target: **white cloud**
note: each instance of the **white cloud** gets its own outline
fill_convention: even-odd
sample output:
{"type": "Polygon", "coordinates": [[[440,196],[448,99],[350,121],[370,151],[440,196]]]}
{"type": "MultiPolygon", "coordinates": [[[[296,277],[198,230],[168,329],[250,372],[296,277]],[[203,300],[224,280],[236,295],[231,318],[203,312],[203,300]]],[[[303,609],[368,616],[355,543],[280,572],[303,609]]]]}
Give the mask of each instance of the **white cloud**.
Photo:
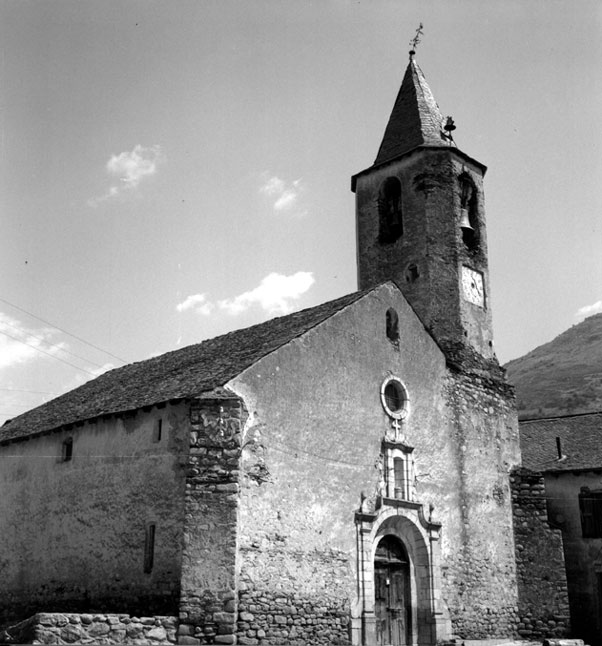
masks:
{"type": "Polygon", "coordinates": [[[89,199],[87,203],[90,207],[95,207],[102,202],[122,194],[126,191],[136,190],[143,179],[156,174],[158,165],[164,158],[159,145],[145,147],[141,145],[136,145],[131,152],[122,152],[117,155],[112,155],[106,164],[106,172],[120,182],[113,184],[100,196],[89,199]]]}
{"type": "Polygon", "coordinates": [[[296,215],[305,215],[306,213],[298,209],[298,205],[300,197],[304,190],[302,180],[298,179],[288,183],[276,176],[272,176],[267,171],[261,174],[261,185],[259,189],[260,194],[265,195],[273,200],[273,207],[275,211],[280,212],[294,213],[296,215]]]}
{"type": "Polygon", "coordinates": [[[214,310],[214,304],[207,301],[205,294],[196,294],[188,296],[182,303],[179,303],[176,307],[177,311],[181,312],[191,310],[193,310],[197,313],[203,315],[208,315],[214,310]]]}
{"type": "Polygon", "coordinates": [[[265,277],[257,287],[234,298],[219,301],[218,306],[234,316],[247,310],[254,305],[259,305],[262,309],[271,314],[285,314],[293,310],[293,306],[291,302],[301,297],[315,282],[311,272],[299,272],[289,276],[276,273],[272,273],[265,277]]]}
{"type": "Polygon", "coordinates": [[[581,320],[598,313],[602,313],[602,300],[601,300],[589,305],[581,307],[575,314],[574,317],[579,320],[581,320]]]}
{"type": "Polygon", "coordinates": [[[58,333],[48,328],[32,329],[28,328],[19,321],[5,314],[0,312],[0,329],[3,333],[0,337],[0,368],[6,368],[13,365],[33,360],[47,354],[54,355],[67,347],[65,343],[54,344],[51,338],[58,333]]]}
{"type": "Polygon", "coordinates": [[[254,306],[258,306],[269,314],[287,314],[293,310],[293,303],[309,290],[315,281],[311,272],[300,272],[287,276],[273,272],[263,278],[258,286],[231,299],[224,299],[215,303],[208,300],[205,294],[196,294],[188,296],[184,301],[175,306],[179,312],[192,311],[205,316],[210,315],[216,308],[226,312],[231,315],[239,315],[254,306]]]}

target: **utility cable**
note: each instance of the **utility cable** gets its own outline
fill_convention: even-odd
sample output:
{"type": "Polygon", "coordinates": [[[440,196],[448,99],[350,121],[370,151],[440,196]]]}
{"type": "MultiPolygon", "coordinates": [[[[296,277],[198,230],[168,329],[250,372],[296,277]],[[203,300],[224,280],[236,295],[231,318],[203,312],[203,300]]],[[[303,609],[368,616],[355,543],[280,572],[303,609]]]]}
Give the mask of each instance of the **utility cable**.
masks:
{"type": "Polygon", "coordinates": [[[87,370],[58,357],[35,346],[24,341],[5,332],[0,329],[0,334],[3,334],[8,337],[40,352],[65,364],[75,368],[88,374],[94,377],[98,376],[87,370]]]}
{"type": "Polygon", "coordinates": [[[27,393],[40,394],[55,395],[57,396],[61,394],[57,392],[43,391],[32,390],[13,388],[6,388],[0,387],[0,390],[10,392],[27,393]]]}
{"type": "Polygon", "coordinates": [[[51,343],[42,337],[32,334],[28,332],[24,332],[16,326],[10,324],[5,321],[0,321],[0,324],[5,325],[20,333],[25,334],[29,337],[40,341],[45,344],[51,348],[55,348],[60,351],[68,354],[83,361],[99,368],[103,368],[103,366],[99,364],[74,353],[70,351],[60,347],[60,345],[51,343]]]}
{"type": "Polygon", "coordinates": [[[62,328],[12,303],[0,297],[0,301],[7,304],[12,307],[54,328],[59,330],[64,333],[93,348],[102,352],[124,363],[129,363],[128,361],[119,357],[104,349],[97,346],[74,334],[69,332],[62,328]]]}

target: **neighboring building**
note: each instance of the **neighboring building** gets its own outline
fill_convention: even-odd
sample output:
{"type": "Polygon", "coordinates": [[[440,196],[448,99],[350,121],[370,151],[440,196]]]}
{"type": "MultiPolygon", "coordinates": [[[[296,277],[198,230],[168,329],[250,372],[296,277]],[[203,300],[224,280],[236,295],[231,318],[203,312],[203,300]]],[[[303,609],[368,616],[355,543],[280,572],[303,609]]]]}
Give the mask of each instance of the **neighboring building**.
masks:
{"type": "Polygon", "coordinates": [[[552,524],[562,531],[571,620],[575,636],[594,646],[602,645],[602,412],[542,419],[526,420],[520,423],[521,445],[524,465],[544,475],[548,516],[552,524]]]}
{"type": "Polygon", "coordinates": [[[443,118],[418,66],[410,60],[374,165],[352,177],[357,206],[359,293],[112,371],[5,424],[0,431],[0,533],[2,537],[0,598],[7,620],[40,610],[97,609],[136,613],[178,613],[180,644],[432,644],[456,636],[467,639],[508,638],[516,634],[520,618],[509,473],[521,463],[514,396],[493,353],[483,185],[484,166],[455,147],[442,129],[443,118]]]}

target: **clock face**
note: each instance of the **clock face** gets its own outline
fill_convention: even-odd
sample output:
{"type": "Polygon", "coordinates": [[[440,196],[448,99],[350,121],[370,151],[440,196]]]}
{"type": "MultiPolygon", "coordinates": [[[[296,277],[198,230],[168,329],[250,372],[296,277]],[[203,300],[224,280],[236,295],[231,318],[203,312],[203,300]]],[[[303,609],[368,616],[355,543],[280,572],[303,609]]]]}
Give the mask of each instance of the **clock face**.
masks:
{"type": "Polygon", "coordinates": [[[464,298],[470,302],[484,308],[485,300],[483,281],[483,274],[470,268],[463,266],[462,269],[462,283],[464,298]]]}

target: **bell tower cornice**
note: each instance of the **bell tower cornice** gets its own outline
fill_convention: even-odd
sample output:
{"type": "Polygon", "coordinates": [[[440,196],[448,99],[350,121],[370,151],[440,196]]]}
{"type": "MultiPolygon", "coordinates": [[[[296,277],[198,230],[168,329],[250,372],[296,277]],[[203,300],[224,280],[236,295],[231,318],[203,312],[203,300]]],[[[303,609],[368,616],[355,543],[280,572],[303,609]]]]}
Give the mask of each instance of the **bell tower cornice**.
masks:
{"type": "Polygon", "coordinates": [[[422,150],[441,151],[447,151],[456,155],[469,164],[472,164],[478,168],[484,177],[487,171],[487,166],[465,153],[460,149],[446,144],[435,146],[418,146],[392,159],[379,163],[375,163],[371,166],[355,174],[351,178],[351,190],[355,193],[358,178],[370,173],[384,169],[394,164],[404,158],[415,154],[422,150]]]}

